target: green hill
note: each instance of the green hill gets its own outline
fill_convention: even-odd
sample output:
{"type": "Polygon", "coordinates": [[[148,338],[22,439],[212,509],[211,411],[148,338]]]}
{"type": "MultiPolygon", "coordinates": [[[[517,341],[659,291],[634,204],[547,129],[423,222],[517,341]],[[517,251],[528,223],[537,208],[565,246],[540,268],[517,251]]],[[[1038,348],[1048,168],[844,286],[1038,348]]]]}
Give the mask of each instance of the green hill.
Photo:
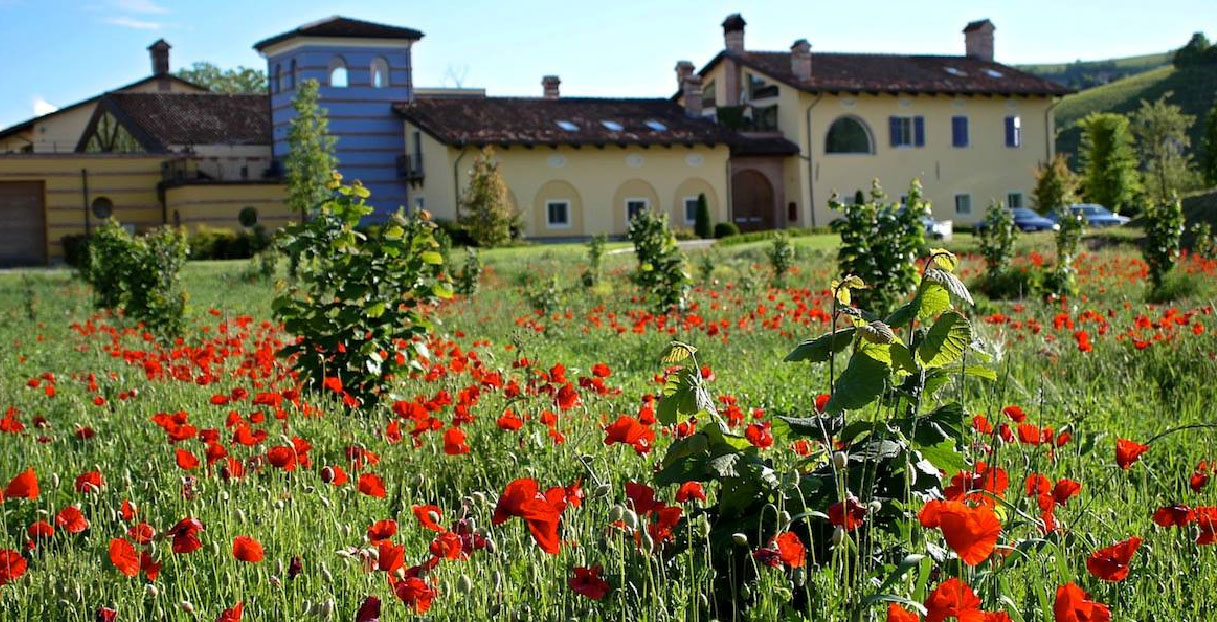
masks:
{"type": "Polygon", "coordinates": [[[1179,67],[1167,66],[1131,76],[1115,82],[1082,91],[1065,97],[1054,111],[1058,131],[1056,143],[1057,151],[1067,155],[1072,163],[1076,158],[1081,133],[1077,121],[1091,112],[1113,112],[1128,114],[1138,109],[1142,100],[1152,101],[1170,92],[1167,102],[1180,106],[1185,113],[1198,117],[1191,131],[1193,153],[1198,148],[1205,115],[1217,98],[1217,65],[1179,67]]]}
{"type": "Polygon", "coordinates": [[[1115,81],[1135,74],[1170,65],[1173,52],[1162,52],[1131,57],[1093,61],[1077,61],[1070,63],[1027,65],[1019,65],[1018,68],[1077,90],[1088,89],[1115,81]]]}

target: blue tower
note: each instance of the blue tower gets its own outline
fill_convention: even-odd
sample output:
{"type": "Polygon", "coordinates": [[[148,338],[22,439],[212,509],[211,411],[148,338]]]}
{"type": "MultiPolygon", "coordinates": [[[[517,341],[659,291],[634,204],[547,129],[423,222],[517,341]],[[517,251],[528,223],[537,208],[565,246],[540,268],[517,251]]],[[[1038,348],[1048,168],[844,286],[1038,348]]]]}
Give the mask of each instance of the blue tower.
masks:
{"type": "Polygon", "coordinates": [[[403,123],[392,104],[410,101],[413,96],[411,46],[424,36],[420,31],[335,16],[305,25],[257,43],[254,48],[267,60],[273,133],[273,159],[282,165],[290,150],[287,142],[293,113],[292,102],[298,84],[311,78],[319,83],[319,104],[328,111],[330,134],[337,139],[335,149],[340,171],[347,181],[359,180],[368,188],[378,217],[382,217],[408,204],[408,188],[401,164],[406,153],[403,123]]]}

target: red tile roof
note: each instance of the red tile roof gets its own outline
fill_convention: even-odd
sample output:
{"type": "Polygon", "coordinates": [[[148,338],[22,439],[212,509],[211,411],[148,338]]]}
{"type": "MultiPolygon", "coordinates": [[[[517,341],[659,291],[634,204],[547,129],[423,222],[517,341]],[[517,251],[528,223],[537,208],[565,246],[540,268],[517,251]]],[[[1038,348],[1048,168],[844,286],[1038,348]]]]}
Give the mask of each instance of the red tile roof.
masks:
{"type": "Polygon", "coordinates": [[[958,56],[951,56],[813,52],[811,77],[809,81],[798,80],[791,68],[791,53],[787,51],[748,51],[739,53],[723,50],[700,71],[702,75],[727,58],[804,91],[815,92],[856,92],[934,94],[1033,95],[1064,95],[1073,91],[1064,86],[1003,64],[958,56]]]}
{"type": "Polygon", "coordinates": [[[371,22],[336,16],[328,18],[300,26],[256,43],[254,49],[261,50],[272,45],[297,37],[359,38],[374,39],[396,39],[413,41],[421,39],[424,35],[420,30],[371,22]]]}
{"type": "Polygon", "coordinates": [[[165,152],[170,146],[211,145],[270,145],[272,141],[270,112],[268,96],[244,94],[144,93],[109,93],[101,99],[98,112],[103,110],[111,112],[141,143],[148,152],[165,152]]]}
{"type": "Polygon", "coordinates": [[[591,146],[620,145],[729,145],[734,153],[762,153],[786,155],[799,152],[797,146],[782,137],[749,137],[716,124],[711,119],[687,117],[682,107],[668,99],[563,97],[556,99],[513,97],[418,97],[412,102],[395,106],[402,115],[442,143],[453,146],[510,145],[591,146]],[[569,130],[558,123],[569,124],[569,130]]]}

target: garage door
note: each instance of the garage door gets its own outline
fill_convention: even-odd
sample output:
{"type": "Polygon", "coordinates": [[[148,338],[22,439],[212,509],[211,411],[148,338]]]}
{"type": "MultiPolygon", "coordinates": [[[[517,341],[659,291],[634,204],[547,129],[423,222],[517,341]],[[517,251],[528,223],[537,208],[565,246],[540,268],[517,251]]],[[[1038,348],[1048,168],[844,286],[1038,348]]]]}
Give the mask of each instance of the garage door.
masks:
{"type": "Polygon", "coordinates": [[[45,212],[43,205],[43,181],[31,182],[0,182],[0,267],[47,264],[46,245],[45,212]]]}

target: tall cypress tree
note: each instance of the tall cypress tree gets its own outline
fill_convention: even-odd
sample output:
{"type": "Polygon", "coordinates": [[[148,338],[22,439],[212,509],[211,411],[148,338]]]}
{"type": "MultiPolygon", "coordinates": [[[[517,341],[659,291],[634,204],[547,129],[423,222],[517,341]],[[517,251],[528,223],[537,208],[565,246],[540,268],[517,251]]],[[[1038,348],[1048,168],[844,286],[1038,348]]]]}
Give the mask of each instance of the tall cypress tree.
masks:
{"type": "Polygon", "coordinates": [[[319,86],[317,80],[306,80],[300,84],[292,103],[296,113],[292,120],[288,138],[290,149],[285,165],[288,183],[288,206],[304,220],[311,209],[320,204],[330,194],[327,185],[338,162],[334,154],[335,138],[328,134],[327,110],[318,106],[319,86]]]}
{"type": "Polygon", "coordinates": [[[1081,145],[1082,169],[1081,190],[1086,201],[1103,205],[1115,211],[1130,204],[1140,188],[1137,171],[1137,160],[1133,145],[1133,140],[1128,117],[1113,113],[1092,113],[1079,122],[1083,132],[1081,145]]]}
{"type": "Polygon", "coordinates": [[[1200,171],[1207,183],[1217,185],[1217,102],[1213,106],[1206,115],[1205,131],[1202,138],[1199,164],[1200,171]]]}

